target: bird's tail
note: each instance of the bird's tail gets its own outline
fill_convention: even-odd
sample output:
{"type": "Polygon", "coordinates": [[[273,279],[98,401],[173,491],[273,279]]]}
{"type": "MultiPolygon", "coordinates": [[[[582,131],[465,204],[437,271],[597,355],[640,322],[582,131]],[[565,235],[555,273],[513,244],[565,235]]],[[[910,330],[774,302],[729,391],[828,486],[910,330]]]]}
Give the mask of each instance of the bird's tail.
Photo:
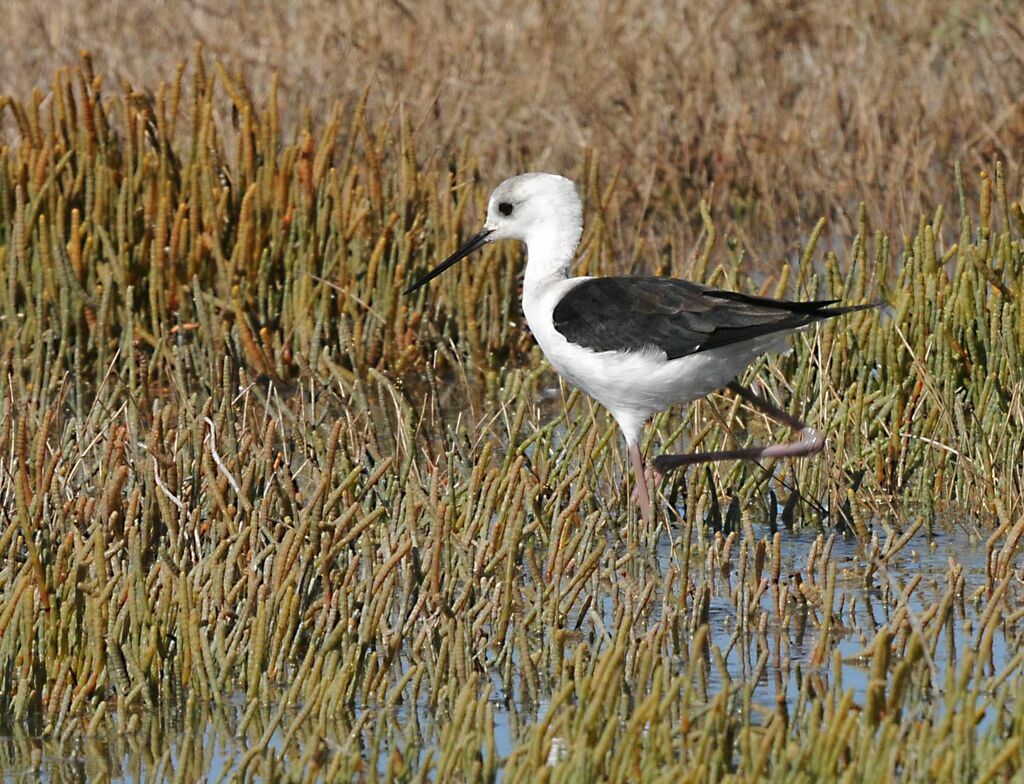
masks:
{"type": "Polygon", "coordinates": [[[818,307],[808,313],[820,319],[825,319],[863,310],[882,307],[885,303],[877,302],[853,305],[847,305],[836,307],[829,307],[840,300],[830,300],[812,303],[818,307]]]}

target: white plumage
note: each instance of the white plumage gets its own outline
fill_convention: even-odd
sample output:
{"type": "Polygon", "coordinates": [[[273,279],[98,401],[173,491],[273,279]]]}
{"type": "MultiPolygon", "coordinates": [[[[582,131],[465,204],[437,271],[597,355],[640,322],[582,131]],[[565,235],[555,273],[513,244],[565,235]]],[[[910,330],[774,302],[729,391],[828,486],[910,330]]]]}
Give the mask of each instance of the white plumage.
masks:
{"type": "Polygon", "coordinates": [[[622,430],[634,464],[641,507],[646,519],[652,515],[638,444],[644,423],[654,414],[676,404],[689,402],[726,386],[801,434],[793,443],[709,453],[660,456],[654,466],[661,471],[702,461],[807,455],[819,450],[824,442],[820,434],[733,381],[758,355],[787,349],[787,335],[821,320],[869,306],[831,307],[832,301],[793,302],[741,295],[671,278],[608,278],[570,277],[570,269],[582,232],[582,206],[572,181],[556,174],[528,173],[504,181],[491,194],[484,228],[436,268],[407,289],[409,293],[487,243],[504,239],[522,240],[528,250],[522,303],[527,322],[545,356],[561,376],[609,409],[622,430]]]}

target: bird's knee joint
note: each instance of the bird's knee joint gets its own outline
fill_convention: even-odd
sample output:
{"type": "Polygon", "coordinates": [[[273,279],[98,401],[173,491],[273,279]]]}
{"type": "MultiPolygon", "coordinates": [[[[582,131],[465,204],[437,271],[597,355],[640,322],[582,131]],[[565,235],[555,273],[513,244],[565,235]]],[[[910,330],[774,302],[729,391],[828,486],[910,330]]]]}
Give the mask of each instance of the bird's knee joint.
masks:
{"type": "Polygon", "coordinates": [[[801,440],[806,446],[811,454],[821,451],[825,444],[825,439],[823,434],[815,428],[809,427],[805,427],[801,434],[801,440]]]}

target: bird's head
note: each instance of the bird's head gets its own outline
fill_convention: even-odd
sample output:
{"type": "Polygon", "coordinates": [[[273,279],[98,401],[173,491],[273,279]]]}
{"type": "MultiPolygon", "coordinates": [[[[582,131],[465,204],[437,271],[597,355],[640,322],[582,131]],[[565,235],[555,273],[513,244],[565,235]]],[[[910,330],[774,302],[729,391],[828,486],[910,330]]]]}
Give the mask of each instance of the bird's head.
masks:
{"type": "Polygon", "coordinates": [[[407,294],[422,286],[462,259],[491,242],[504,239],[521,240],[529,245],[536,239],[558,247],[565,246],[570,257],[578,242],[582,231],[582,205],[574,184],[571,180],[556,174],[532,172],[519,175],[506,180],[496,187],[489,198],[486,218],[483,229],[467,241],[453,254],[431,271],[406,289],[407,294]]]}

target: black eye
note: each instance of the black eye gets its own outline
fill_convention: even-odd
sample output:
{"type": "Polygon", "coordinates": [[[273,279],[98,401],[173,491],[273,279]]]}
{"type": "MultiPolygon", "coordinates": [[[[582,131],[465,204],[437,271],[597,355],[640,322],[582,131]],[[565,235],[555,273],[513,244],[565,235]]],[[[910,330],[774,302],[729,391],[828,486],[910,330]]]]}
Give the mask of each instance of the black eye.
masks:
{"type": "Polygon", "coordinates": [[[498,211],[504,216],[508,216],[512,214],[513,210],[513,205],[508,202],[501,202],[498,206],[498,211]]]}

